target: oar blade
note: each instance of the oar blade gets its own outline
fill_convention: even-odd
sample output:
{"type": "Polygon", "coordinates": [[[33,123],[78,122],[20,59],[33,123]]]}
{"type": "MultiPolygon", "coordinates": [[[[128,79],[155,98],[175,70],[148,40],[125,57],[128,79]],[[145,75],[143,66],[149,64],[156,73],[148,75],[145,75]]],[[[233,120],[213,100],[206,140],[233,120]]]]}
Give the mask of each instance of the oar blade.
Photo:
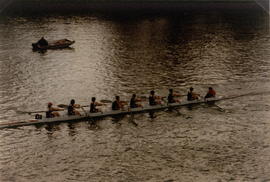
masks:
{"type": "Polygon", "coordinates": [[[28,115],[38,113],[43,113],[48,112],[43,110],[41,111],[15,111],[19,114],[30,114],[28,115]]]}
{"type": "Polygon", "coordinates": [[[64,108],[68,108],[68,105],[64,104],[60,104],[56,106],[59,106],[57,107],[64,108]]]}
{"type": "Polygon", "coordinates": [[[105,103],[112,103],[112,101],[110,100],[102,99],[104,100],[100,100],[100,102],[105,103]]]}

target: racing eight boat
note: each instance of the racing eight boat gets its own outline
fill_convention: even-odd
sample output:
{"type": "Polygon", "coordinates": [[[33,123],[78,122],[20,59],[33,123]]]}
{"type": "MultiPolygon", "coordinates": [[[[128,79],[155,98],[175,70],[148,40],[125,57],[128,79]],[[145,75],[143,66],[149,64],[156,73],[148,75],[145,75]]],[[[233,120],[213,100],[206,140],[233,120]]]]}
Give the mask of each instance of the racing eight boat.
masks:
{"type": "Polygon", "coordinates": [[[213,102],[227,99],[231,99],[237,96],[232,96],[230,97],[219,97],[189,101],[184,101],[180,103],[163,104],[151,106],[150,105],[142,107],[134,108],[128,108],[124,110],[115,110],[104,112],[100,112],[94,113],[86,112],[80,116],[78,115],[70,115],[72,116],[64,115],[59,117],[47,118],[44,117],[40,115],[34,119],[28,120],[29,121],[17,122],[6,122],[0,123],[0,129],[9,128],[14,128],[24,126],[34,125],[51,124],[66,122],[87,121],[94,119],[107,117],[123,115],[134,114],[152,111],[164,110],[166,109],[175,108],[183,106],[187,106],[191,105],[198,104],[213,102]]]}

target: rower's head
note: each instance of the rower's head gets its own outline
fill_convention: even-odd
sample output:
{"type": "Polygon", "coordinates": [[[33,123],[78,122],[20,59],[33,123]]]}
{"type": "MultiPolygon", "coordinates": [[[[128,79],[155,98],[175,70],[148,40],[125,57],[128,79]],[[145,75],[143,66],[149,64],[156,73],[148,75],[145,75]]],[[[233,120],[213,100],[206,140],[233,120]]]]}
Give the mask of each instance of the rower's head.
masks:
{"type": "Polygon", "coordinates": [[[48,104],[48,107],[51,107],[53,105],[50,101],[48,104]]]}
{"type": "Polygon", "coordinates": [[[190,87],[190,91],[193,91],[194,90],[193,87],[190,87]]]}
{"type": "Polygon", "coordinates": [[[91,100],[93,101],[91,102],[93,102],[97,101],[96,100],[95,96],[94,98],[93,96],[91,100]]]}
{"type": "Polygon", "coordinates": [[[169,89],[169,93],[173,93],[173,89],[169,89]]]}
{"type": "Polygon", "coordinates": [[[136,94],[134,94],[133,93],[132,98],[136,98],[136,94]]]}
{"type": "Polygon", "coordinates": [[[73,98],[70,102],[71,105],[74,105],[75,104],[75,100],[73,98]]]}
{"type": "Polygon", "coordinates": [[[120,97],[119,96],[115,96],[115,98],[118,102],[120,99],[120,97]]]}
{"type": "Polygon", "coordinates": [[[156,94],[155,93],[155,91],[153,90],[149,93],[152,95],[156,94]]]}
{"type": "Polygon", "coordinates": [[[213,88],[211,87],[209,87],[209,90],[213,90],[213,88]]]}

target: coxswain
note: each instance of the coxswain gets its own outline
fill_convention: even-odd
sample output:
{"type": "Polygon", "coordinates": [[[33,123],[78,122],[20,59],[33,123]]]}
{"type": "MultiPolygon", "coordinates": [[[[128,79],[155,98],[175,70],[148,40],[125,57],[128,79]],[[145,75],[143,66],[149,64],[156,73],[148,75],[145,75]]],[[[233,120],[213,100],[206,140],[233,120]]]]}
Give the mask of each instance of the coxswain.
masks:
{"type": "Polygon", "coordinates": [[[46,113],[46,118],[60,117],[58,116],[60,116],[59,112],[56,111],[63,111],[64,109],[52,107],[53,104],[50,102],[48,104],[48,111],[46,113]]]}
{"type": "Polygon", "coordinates": [[[43,36],[37,43],[38,45],[43,46],[48,46],[48,42],[43,36]]]}
{"type": "Polygon", "coordinates": [[[149,105],[152,106],[159,104],[161,104],[160,97],[159,96],[155,96],[155,91],[152,90],[150,93],[149,100],[149,105]]]}
{"type": "Polygon", "coordinates": [[[199,94],[194,93],[193,90],[194,90],[191,86],[187,95],[187,99],[188,101],[197,100],[199,99],[199,94]]]}
{"type": "Polygon", "coordinates": [[[92,101],[90,105],[90,113],[102,112],[101,111],[101,110],[95,107],[100,106],[104,105],[103,104],[96,102],[96,98],[94,97],[92,97],[91,101],[92,99],[92,101]]]}
{"type": "Polygon", "coordinates": [[[81,115],[80,112],[75,109],[76,108],[80,108],[80,105],[76,104],[75,105],[75,101],[73,98],[70,102],[70,103],[68,107],[68,115],[81,115]]]}
{"type": "Polygon", "coordinates": [[[141,100],[141,99],[136,98],[136,94],[133,94],[131,99],[130,102],[130,108],[133,108],[142,107],[142,105],[137,103],[138,102],[142,101],[141,100]]]}
{"type": "Polygon", "coordinates": [[[210,98],[215,97],[216,93],[214,89],[211,87],[209,87],[208,90],[207,94],[205,95],[205,99],[208,98],[210,98]]]}
{"type": "Polygon", "coordinates": [[[117,110],[124,109],[124,104],[126,104],[126,102],[124,101],[120,101],[120,97],[119,96],[115,96],[115,100],[112,104],[112,110],[117,110]]]}
{"type": "Polygon", "coordinates": [[[175,94],[173,90],[174,89],[169,89],[169,94],[167,98],[168,103],[172,103],[181,102],[173,97],[180,96],[178,97],[182,96],[179,94],[175,94]]]}

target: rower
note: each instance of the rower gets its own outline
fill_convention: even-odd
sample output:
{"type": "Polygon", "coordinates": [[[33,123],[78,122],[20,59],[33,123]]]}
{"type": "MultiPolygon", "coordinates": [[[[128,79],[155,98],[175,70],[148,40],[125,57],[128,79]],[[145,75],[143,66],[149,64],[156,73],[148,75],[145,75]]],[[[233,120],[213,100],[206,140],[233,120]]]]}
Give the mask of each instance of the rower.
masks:
{"type": "Polygon", "coordinates": [[[81,115],[80,112],[75,109],[75,108],[79,108],[81,106],[77,104],[75,104],[75,100],[73,98],[70,102],[70,105],[68,107],[68,115],[81,115]]]}
{"type": "Polygon", "coordinates": [[[95,107],[98,106],[102,106],[103,104],[96,102],[96,98],[94,97],[92,97],[91,101],[92,99],[92,101],[90,105],[90,113],[102,112],[101,111],[101,110],[95,107]]]}
{"type": "Polygon", "coordinates": [[[207,94],[205,95],[205,99],[208,98],[210,98],[215,97],[216,93],[214,89],[211,87],[209,87],[208,90],[207,94]]]}
{"type": "Polygon", "coordinates": [[[141,100],[141,99],[136,98],[136,94],[133,94],[131,99],[130,102],[130,108],[133,108],[142,107],[142,105],[137,103],[138,102],[142,101],[141,100]]]}
{"type": "Polygon", "coordinates": [[[60,116],[59,112],[56,111],[63,111],[64,109],[52,107],[53,104],[50,102],[48,104],[48,111],[46,113],[46,118],[60,117],[58,116],[60,116]]]}
{"type": "Polygon", "coordinates": [[[179,94],[174,94],[173,89],[169,89],[169,94],[167,98],[168,102],[168,103],[172,103],[181,102],[179,100],[175,99],[173,98],[177,96],[182,96],[179,94]]]}
{"type": "Polygon", "coordinates": [[[159,96],[155,96],[155,92],[153,89],[150,93],[149,100],[149,105],[152,106],[159,104],[161,104],[161,101],[156,99],[160,99],[160,97],[159,96]]]}
{"type": "Polygon", "coordinates": [[[187,99],[188,101],[197,100],[199,99],[199,94],[194,93],[193,90],[194,90],[191,86],[187,95],[187,99]]]}
{"type": "Polygon", "coordinates": [[[124,107],[124,103],[125,104],[127,103],[124,101],[120,101],[120,97],[119,96],[115,96],[115,100],[112,104],[112,110],[118,110],[122,109],[123,111],[124,107]]]}

